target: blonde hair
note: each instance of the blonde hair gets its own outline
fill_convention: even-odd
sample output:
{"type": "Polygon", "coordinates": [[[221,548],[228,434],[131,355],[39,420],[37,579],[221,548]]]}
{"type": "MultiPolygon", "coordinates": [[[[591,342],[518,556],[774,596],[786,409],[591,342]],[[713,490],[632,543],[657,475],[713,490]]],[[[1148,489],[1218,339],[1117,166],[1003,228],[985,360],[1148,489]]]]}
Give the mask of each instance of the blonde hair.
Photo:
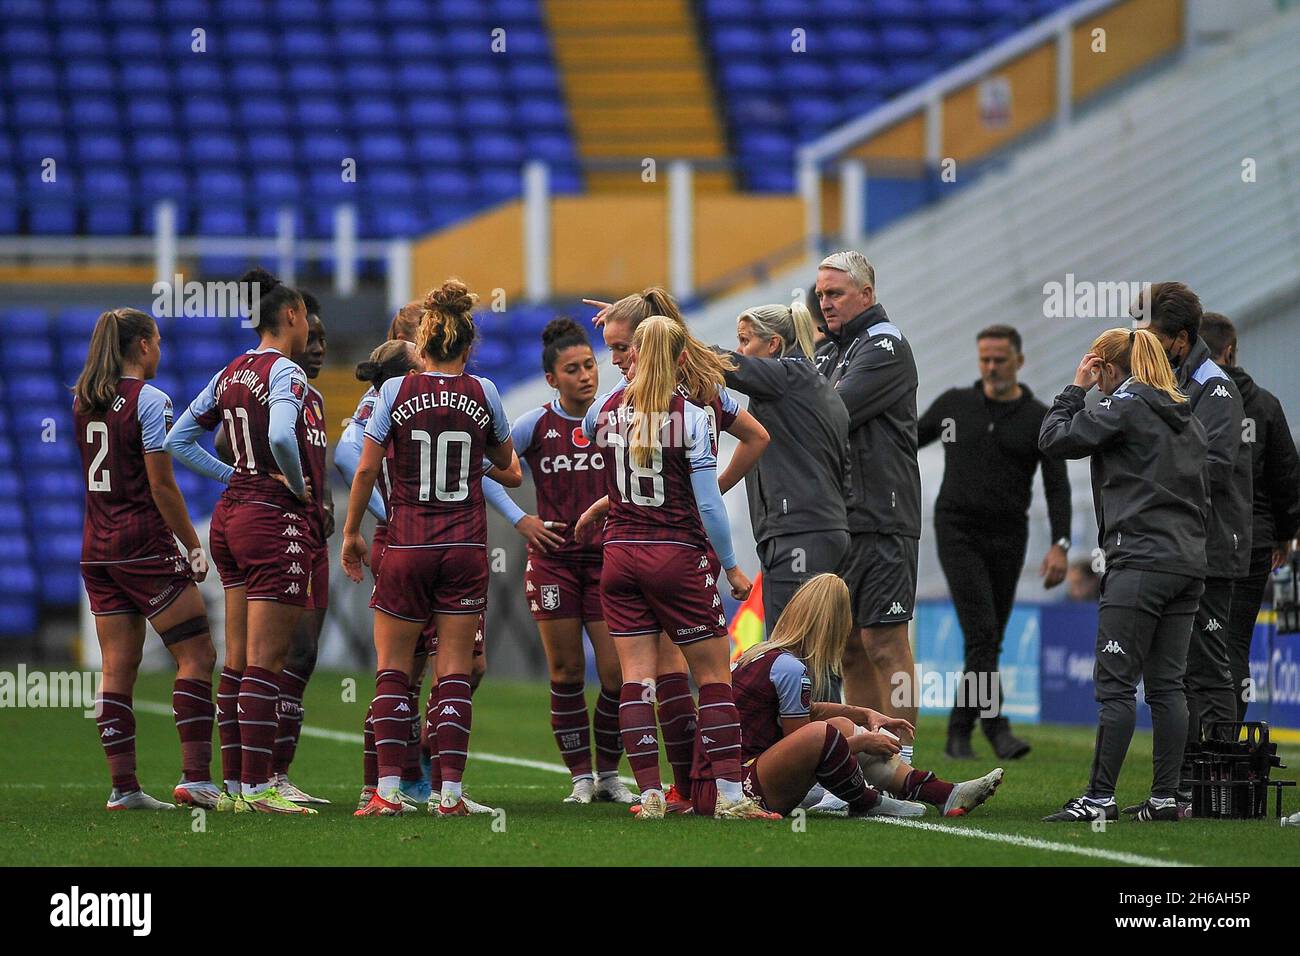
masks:
{"type": "Polygon", "coordinates": [[[632,404],[633,412],[629,445],[632,461],[644,468],[650,467],[661,446],[659,433],[677,386],[677,362],[684,349],[684,328],[665,316],[650,316],[638,325],[633,338],[636,351],[635,375],[624,392],[622,404],[632,404]]]}
{"type": "Polygon", "coordinates": [[[664,317],[680,329],[684,342],[682,350],[685,354],[679,377],[682,384],[692,401],[702,404],[712,404],[725,380],[725,373],[735,370],[737,366],[730,356],[720,355],[691,334],[672,296],[660,287],[649,287],[641,292],[627,296],[612,305],[606,315],[605,324],[627,322],[634,336],[641,323],[651,316],[664,317]]]}
{"type": "Polygon", "coordinates": [[[136,309],[121,308],[104,312],[99,316],[92,333],[84,366],[73,389],[78,408],[89,413],[102,413],[112,405],[121,376],[126,353],[137,340],[153,338],[157,325],[151,316],[136,309]]]}
{"type": "Polygon", "coordinates": [[[822,573],[813,577],[799,588],[772,628],[770,638],[746,650],[738,660],[738,666],[748,663],[767,651],[775,648],[786,651],[801,660],[810,672],[815,696],[823,697],[833,675],[839,675],[846,643],[854,628],[848,587],[839,576],[831,573],[822,573]]]}
{"type": "Polygon", "coordinates": [[[1178,389],[1170,363],[1158,338],[1151,332],[1145,329],[1135,329],[1113,328],[1102,333],[1093,341],[1090,351],[1105,362],[1114,364],[1123,369],[1133,378],[1163,393],[1176,402],[1188,401],[1186,395],[1178,389]]]}
{"type": "Polygon", "coordinates": [[[478,298],[460,279],[449,278],[438,288],[431,290],[424,298],[416,342],[420,351],[436,361],[457,359],[467,352],[475,338],[476,331],[471,311],[478,298]]]}
{"type": "Polygon", "coordinates": [[[797,347],[805,357],[812,357],[815,351],[813,319],[807,306],[801,302],[795,302],[789,306],[778,304],[770,304],[754,307],[743,312],[737,319],[749,322],[755,334],[763,340],[776,336],[782,340],[781,357],[785,356],[797,347]]]}

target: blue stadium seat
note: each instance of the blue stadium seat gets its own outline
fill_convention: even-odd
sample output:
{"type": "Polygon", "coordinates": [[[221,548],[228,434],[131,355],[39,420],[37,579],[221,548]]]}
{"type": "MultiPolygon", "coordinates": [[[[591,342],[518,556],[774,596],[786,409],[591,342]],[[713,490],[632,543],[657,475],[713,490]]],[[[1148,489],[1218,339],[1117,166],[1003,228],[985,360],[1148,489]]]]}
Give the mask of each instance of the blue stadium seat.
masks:
{"type": "Polygon", "coordinates": [[[563,103],[559,98],[547,96],[525,96],[518,101],[517,112],[521,126],[527,124],[535,129],[564,130],[568,125],[568,115],[563,103]]]}
{"type": "MultiPolygon", "coordinates": [[[[525,159],[541,160],[551,164],[571,164],[577,162],[572,142],[568,136],[555,133],[532,133],[527,136],[524,147],[525,159]]],[[[556,171],[552,168],[552,181],[556,171]]]]}
{"type": "Polygon", "coordinates": [[[325,6],[317,0],[273,0],[273,10],[275,19],[291,25],[316,24],[322,22],[326,15],[325,6]]]}
{"type": "Polygon", "coordinates": [[[459,167],[446,167],[444,168],[435,168],[425,171],[422,176],[423,187],[425,192],[436,199],[441,198],[453,199],[466,197],[471,194],[474,187],[474,181],[472,176],[459,167]]]}
{"type": "Polygon", "coordinates": [[[25,513],[24,502],[21,496],[0,493],[0,535],[9,535],[23,532],[25,527],[25,513]]]}
{"type": "Polygon", "coordinates": [[[515,90],[539,93],[544,92],[558,92],[560,88],[558,75],[553,65],[548,61],[523,61],[508,63],[507,72],[509,84],[515,90]]]}
{"type": "Polygon", "coordinates": [[[8,72],[10,86],[14,92],[31,92],[46,93],[57,87],[57,73],[52,64],[39,60],[24,59],[11,61],[8,72]]]}
{"type": "Polygon", "coordinates": [[[385,130],[400,126],[402,121],[398,105],[389,97],[368,96],[356,99],[352,105],[352,124],[359,129],[385,130]]]}
{"type": "Polygon", "coordinates": [[[279,46],[282,53],[292,59],[309,59],[318,57],[322,52],[330,49],[330,39],[324,30],[299,24],[284,30],[279,46]]]}
{"type": "Polygon", "coordinates": [[[381,61],[348,61],[343,68],[343,85],[346,90],[358,94],[370,94],[374,93],[391,94],[394,83],[393,71],[390,65],[381,61]]]}
{"type": "Polygon", "coordinates": [[[136,130],[149,129],[174,130],[177,125],[176,117],[170,100],[164,96],[135,96],[127,100],[127,114],[128,124],[136,130]]]}
{"type": "Polygon", "coordinates": [[[106,129],[115,131],[121,122],[121,115],[115,100],[106,96],[83,96],[71,98],[70,115],[72,125],[79,130],[106,129]]]}
{"type": "Polygon", "coordinates": [[[234,120],[229,104],[223,97],[206,95],[202,96],[185,97],[182,104],[182,114],[185,122],[191,129],[204,130],[225,130],[233,126],[234,120]]]}
{"type": "Polygon", "coordinates": [[[0,43],[0,49],[6,57],[23,56],[43,57],[52,55],[54,45],[49,32],[43,24],[25,24],[13,23],[5,28],[0,43]]]}
{"type": "Polygon", "coordinates": [[[445,98],[436,96],[412,97],[406,108],[406,123],[416,129],[431,129],[454,126],[458,121],[459,115],[455,104],[445,98]]]}
{"type": "Polygon", "coordinates": [[[186,143],[186,157],[193,166],[238,165],[244,158],[246,154],[242,141],[238,136],[225,131],[228,127],[192,131],[186,143]]]}
{"type": "Polygon", "coordinates": [[[378,30],[362,24],[375,22],[373,18],[360,14],[350,13],[341,17],[335,17],[336,33],[332,42],[333,47],[345,62],[358,58],[382,57],[386,49],[386,44],[383,34],[378,30]]]}
{"type": "Polygon", "coordinates": [[[115,71],[109,64],[91,61],[69,63],[66,68],[64,84],[66,89],[73,93],[92,92],[101,92],[113,89],[116,79],[115,71]]]}
{"type": "MultiPolygon", "coordinates": [[[[155,22],[157,14],[154,3],[150,0],[108,0],[107,7],[107,18],[113,23],[151,23],[155,22]]],[[[169,6],[165,1],[161,6],[169,6]]]]}
{"type": "Polygon", "coordinates": [[[32,95],[16,99],[13,105],[13,125],[19,129],[26,128],[52,129],[63,125],[63,110],[57,97],[32,95]]]}
{"type": "MultiPolygon", "coordinates": [[[[234,61],[274,57],[276,50],[276,42],[269,30],[261,26],[233,26],[227,30],[221,48],[234,61]]],[[[237,23],[237,19],[231,18],[226,22],[237,23]]]]}
{"type": "Polygon", "coordinates": [[[344,116],[342,106],[336,98],[328,96],[306,96],[298,100],[296,112],[296,121],[299,126],[310,128],[318,127],[325,128],[337,128],[344,125],[344,116]]]}
{"type": "Polygon", "coordinates": [[[473,153],[478,163],[485,164],[497,164],[505,166],[518,166],[524,159],[523,147],[518,137],[510,133],[502,132],[485,132],[476,134],[471,139],[473,153]]]}
{"type": "Polygon", "coordinates": [[[238,108],[240,125],[254,129],[262,127],[280,130],[290,127],[293,121],[289,106],[282,98],[264,97],[251,97],[241,101],[238,108]]]}
{"type": "Polygon", "coordinates": [[[465,102],[462,113],[464,123],[468,126],[478,128],[493,128],[508,129],[514,121],[514,112],[509,102],[501,97],[486,96],[470,98],[465,102]]]}
{"type": "Polygon", "coordinates": [[[463,95],[470,97],[480,94],[491,94],[500,90],[503,80],[501,71],[492,63],[480,61],[455,64],[451,71],[454,82],[463,95]]]}
{"type": "Polygon", "coordinates": [[[161,51],[165,49],[165,43],[162,31],[152,26],[131,25],[122,27],[115,32],[112,45],[114,53],[125,61],[138,57],[157,57],[161,51]]]}
{"type": "Polygon", "coordinates": [[[537,0],[494,0],[493,4],[494,22],[500,22],[507,25],[514,24],[541,24],[541,11],[537,0]]]}
{"type": "Polygon", "coordinates": [[[47,495],[54,498],[68,499],[84,494],[85,489],[79,467],[70,469],[66,468],[23,468],[28,498],[33,500],[37,497],[47,495]]]}
{"type": "Polygon", "coordinates": [[[234,202],[242,202],[246,195],[246,188],[243,177],[237,169],[214,167],[212,168],[202,168],[197,171],[194,184],[196,192],[206,200],[212,200],[234,202]]]}
{"type": "MultiPolygon", "coordinates": [[[[415,62],[401,62],[397,69],[397,87],[409,94],[443,93],[451,89],[451,81],[447,71],[439,63],[415,62]]],[[[431,51],[423,51],[420,55],[427,56],[431,51]]]]}
{"type": "Polygon", "coordinates": [[[46,498],[29,503],[28,513],[33,528],[38,529],[43,538],[46,532],[76,531],[80,535],[84,516],[80,495],[73,499],[53,500],[46,498]]]}
{"type": "Polygon", "coordinates": [[[119,77],[121,87],[126,93],[152,96],[168,94],[172,87],[170,72],[160,63],[150,60],[130,60],[123,63],[119,77]]]}
{"type": "Polygon", "coordinates": [[[245,61],[241,60],[231,64],[229,81],[231,89],[238,92],[266,96],[279,91],[283,85],[283,78],[281,72],[274,64],[258,61],[245,61]]]}
{"type": "Polygon", "coordinates": [[[371,132],[360,140],[358,152],[360,160],[370,164],[383,165],[406,163],[409,157],[409,146],[405,137],[396,133],[371,132]]]}
{"type": "Polygon", "coordinates": [[[253,174],[253,194],[259,203],[289,201],[293,201],[299,198],[301,191],[298,175],[292,167],[257,168],[253,174]]]}
{"type": "MultiPolygon", "coordinates": [[[[138,192],[141,200],[150,203],[160,199],[180,199],[189,197],[189,178],[186,172],[179,167],[167,165],[176,162],[179,157],[179,144],[175,144],[177,148],[158,157],[157,164],[144,166],[140,171],[138,181],[138,192]]],[[[152,218],[148,221],[152,228],[152,218]]]]}
{"type": "Polygon", "coordinates": [[[775,52],[771,48],[765,32],[749,24],[738,23],[720,26],[714,31],[712,39],[713,48],[718,58],[759,55],[775,52]]]}
{"type": "MultiPolygon", "coordinates": [[[[13,337],[0,342],[0,352],[7,368],[44,373],[52,372],[56,367],[56,359],[53,347],[48,337],[43,334],[38,335],[13,337]]],[[[13,385],[17,385],[19,377],[14,380],[13,385]]]]}

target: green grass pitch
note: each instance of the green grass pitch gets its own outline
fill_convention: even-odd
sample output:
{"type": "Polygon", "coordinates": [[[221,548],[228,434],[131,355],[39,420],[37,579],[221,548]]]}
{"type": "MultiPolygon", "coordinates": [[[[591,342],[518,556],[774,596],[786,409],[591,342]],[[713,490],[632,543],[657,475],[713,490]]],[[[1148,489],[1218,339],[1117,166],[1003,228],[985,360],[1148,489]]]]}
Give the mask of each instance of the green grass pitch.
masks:
{"type": "MultiPolygon", "coordinates": [[[[1090,761],[1093,735],[1090,728],[1043,726],[1022,728],[1035,751],[1025,760],[1008,764],[1006,781],[992,801],[965,819],[943,820],[932,809],[919,826],[818,816],[762,824],[673,817],[656,824],[638,824],[623,806],[561,804],[568,787],[550,734],[546,685],[488,679],[476,697],[473,743],[465,786],[477,800],[505,809],[504,816],[439,820],[422,813],[401,818],[352,818],[362,773],[359,733],[373,678],[356,674],[356,702],[342,702],[344,674],[319,673],[309,687],[306,706],[308,733],[302,740],[292,776],[305,789],[335,801],[313,819],[207,813],[201,822],[186,813],[106,813],[107,773],[92,725],[78,710],[7,709],[0,713],[0,863],[7,865],[602,865],[1017,865],[1021,866],[1140,865],[1293,865],[1300,856],[1300,828],[1281,829],[1271,815],[1264,821],[1182,823],[1144,826],[1122,821],[1096,833],[1089,826],[1043,825],[1038,818],[1081,790],[1090,761]],[[545,763],[541,768],[474,757],[475,753],[545,763]]],[[[147,791],[166,799],[178,775],[179,750],[172,720],[160,706],[169,702],[170,677],[148,674],[136,690],[137,716],[140,779],[147,791]]],[[[985,742],[975,740],[979,760],[961,765],[942,759],[943,721],[929,717],[921,722],[918,763],[954,780],[982,773],[995,765],[985,742]]],[[[1143,798],[1150,773],[1150,735],[1136,735],[1118,795],[1124,804],[1143,798]]],[[[1300,747],[1284,745],[1282,776],[1295,780],[1300,747]]],[[[1296,790],[1287,791],[1285,810],[1297,810],[1296,790]]]]}

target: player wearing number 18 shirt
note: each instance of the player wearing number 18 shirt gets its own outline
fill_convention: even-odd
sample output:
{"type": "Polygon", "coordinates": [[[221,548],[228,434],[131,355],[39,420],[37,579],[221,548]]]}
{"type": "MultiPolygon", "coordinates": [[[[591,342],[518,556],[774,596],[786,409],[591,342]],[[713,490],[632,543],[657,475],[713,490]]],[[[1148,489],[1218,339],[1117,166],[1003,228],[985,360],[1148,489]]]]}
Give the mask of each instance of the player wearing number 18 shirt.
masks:
{"type": "Polygon", "coordinates": [[[192,402],[167,439],[166,448],[196,472],[229,483],[212,515],[209,544],[226,593],[226,659],[218,690],[219,730],[228,796],[216,809],[314,815],[314,810],[291,803],[274,785],[272,774],[279,682],[293,631],[310,597],[311,572],[318,544],[309,519],[312,497],[303,473],[309,453],[302,408],[308,386],[304,371],[287,356],[304,351],[309,328],[303,296],[262,270],[252,270],[240,282],[258,288],[257,324],[260,346],[241,355],[219,371],[192,402]],[[234,458],[233,468],[206,452],[196,441],[203,430],[214,430],[219,423],[224,424],[234,458]]]}
{"type": "Polygon", "coordinates": [[[105,311],[96,322],[84,368],[75,387],[75,427],[87,489],[81,568],[101,650],[103,681],[96,705],[96,725],[113,780],[107,809],[173,809],[143,792],[136,777],[135,725],[132,694],[148,619],[179,666],[171,700],[182,745],[183,775],[173,793],[177,802],[213,807],[220,793],[210,779],[213,708],[211,679],[214,657],[203,601],[193,581],[207,575],[202,551],[162,445],[173,417],[169,396],[145,381],[153,377],[159,364],[161,338],[153,318],[134,309],[105,311]],[[173,532],[181,539],[192,560],[179,553],[173,532]]]}
{"type": "MultiPolygon", "coordinates": [[[[654,705],[658,637],[661,630],[681,649],[700,689],[699,729],[718,777],[715,815],[724,818],[770,818],[770,814],[745,796],[740,783],[740,729],[730,684],[724,615],[710,571],[708,544],[713,544],[736,598],[746,597],[751,583],[737,565],[716,476],[716,460],[706,412],[677,393],[678,373],[686,342],[684,327],[663,316],[651,316],[638,325],[633,341],[633,359],[628,382],[595,404],[584,421],[584,429],[608,457],[606,485],[610,500],[601,584],[602,601],[611,635],[615,636],[624,680],[620,704],[620,725],[628,757],[641,791],[640,820],[662,819],[667,808],[660,776],[654,705]]],[[[721,380],[721,360],[717,358],[716,379],[721,380]]]]}
{"type": "Polygon", "coordinates": [[[438,741],[442,791],[439,813],[448,817],[468,814],[461,787],[472,722],[470,670],[479,616],[487,604],[486,516],[481,481],[484,454],[496,467],[510,467],[513,457],[510,426],[493,383],[464,372],[476,332],[471,313],[476,298],[459,280],[449,280],[426,296],[417,343],[425,372],[391,379],[382,385],[365,432],[366,441],[354,479],[344,533],[343,568],[352,580],[360,581],[367,548],[359,530],[387,449],[389,482],[388,541],[372,600],[378,668],[372,714],[379,768],[379,789],[359,815],[401,813],[399,789],[410,724],[409,669],[418,639],[430,614],[437,615],[438,741]]]}

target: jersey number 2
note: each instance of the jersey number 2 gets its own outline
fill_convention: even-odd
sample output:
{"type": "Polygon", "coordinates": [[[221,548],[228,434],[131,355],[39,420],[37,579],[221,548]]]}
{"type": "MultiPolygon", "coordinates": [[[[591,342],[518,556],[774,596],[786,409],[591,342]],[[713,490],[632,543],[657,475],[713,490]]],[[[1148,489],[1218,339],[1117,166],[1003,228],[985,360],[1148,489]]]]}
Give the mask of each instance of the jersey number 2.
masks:
{"type": "Polygon", "coordinates": [[[87,445],[92,446],[99,445],[88,469],[88,488],[90,492],[111,492],[111,475],[108,467],[100,468],[108,454],[108,430],[105,422],[92,421],[87,423],[85,437],[87,445]]]}

